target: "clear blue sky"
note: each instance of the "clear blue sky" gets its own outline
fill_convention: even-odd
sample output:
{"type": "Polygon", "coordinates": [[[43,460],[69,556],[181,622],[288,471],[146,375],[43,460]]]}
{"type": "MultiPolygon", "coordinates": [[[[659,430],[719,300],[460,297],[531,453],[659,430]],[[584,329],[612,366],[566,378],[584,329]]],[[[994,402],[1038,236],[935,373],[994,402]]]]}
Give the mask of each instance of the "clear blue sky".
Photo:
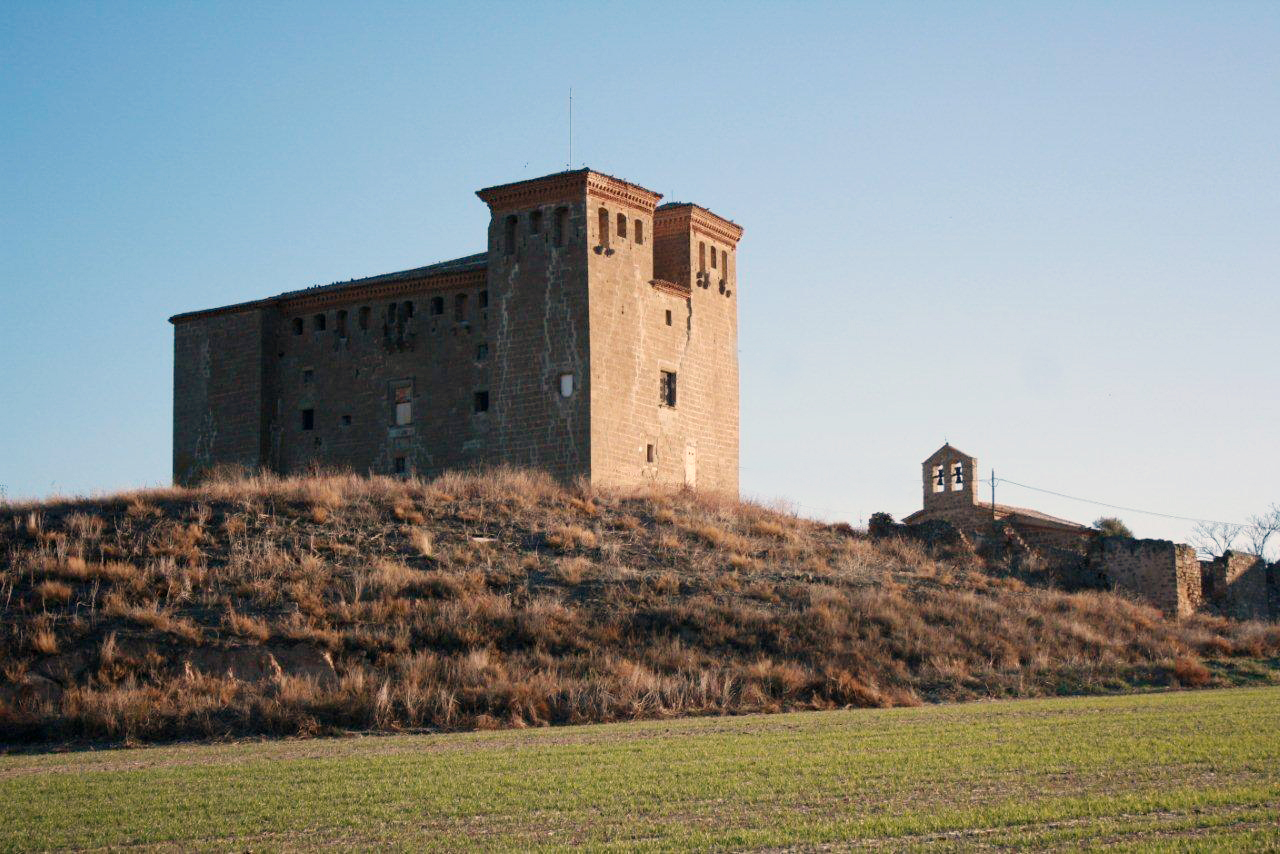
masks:
{"type": "MultiPolygon", "coordinates": [[[[880,508],[901,516],[919,506],[919,462],[947,438],[1011,480],[1135,507],[1235,521],[1280,498],[1280,3],[758,4],[754,3],[170,4],[8,2],[0,8],[0,297],[0,482],[11,498],[164,483],[169,477],[173,313],[419,265],[483,249],[486,210],[473,190],[565,167],[567,88],[575,89],[574,163],[621,175],[676,199],[702,203],[746,226],[739,265],[743,494],[793,500],[805,513],[859,519],[880,508]]],[[[1104,510],[1008,486],[997,498],[1089,522],[1104,510]]],[[[1187,524],[1120,512],[1139,534],[1185,537],[1187,524]]]]}

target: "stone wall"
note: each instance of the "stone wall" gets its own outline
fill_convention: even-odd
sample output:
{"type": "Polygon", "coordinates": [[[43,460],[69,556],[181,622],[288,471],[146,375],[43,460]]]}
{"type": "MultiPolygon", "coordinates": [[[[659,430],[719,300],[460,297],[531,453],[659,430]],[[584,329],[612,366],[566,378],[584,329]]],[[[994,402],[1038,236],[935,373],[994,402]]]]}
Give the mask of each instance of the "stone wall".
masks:
{"type": "Polygon", "coordinates": [[[1259,557],[1249,554],[1227,551],[1221,556],[1206,564],[1207,596],[1223,614],[1238,619],[1268,619],[1273,614],[1269,601],[1270,592],[1268,588],[1266,563],[1259,557]]]}
{"type": "Polygon", "coordinates": [[[1121,537],[1101,537],[1096,542],[1094,558],[1106,581],[1115,588],[1143,598],[1171,615],[1184,616],[1192,613],[1200,606],[1202,585],[1200,564],[1192,547],[1163,540],[1136,539],[1121,537]]]}
{"type": "Polygon", "coordinates": [[[269,348],[274,315],[269,309],[257,308],[231,314],[204,318],[175,326],[174,355],[174,389],[173,466],[175,482],[186,483],[219,463],[255,469],[264,463],[268,446],[268,423],[267,402],[270,392],[264,355],[269,348]]]}
{"type": "Polygon", "coordinates": [[[612,235],[612,252],[597,252],[592,259],[591,291],[592,365],[592,473],[597,482],[623,484],[646,480],[738,494],[738,392],[736,286],[731,271],[735,237],[741,230],[694,206],[682,205],[648,211],[592,198],[592,204],[607,211],[612,222],[620,213],[634,222],[626,242],[612,235]],[[662,372],[676,377],[676,405],[668,406],[660,398],[662,372]],[[644,224],[645,244],[635,242],[635,221],[644,224]],[[717,253],[716,269],[710,267],[711,252],[717,253]],[[655,254],[662,262],[655,270],[655,254]]]}
{"type": "Polygon", "coordinates": [[[283,304],[276,328],[276,349],[266,361],[272,386],[270,467],[283,473],[300,472],[313,465],[379,473],[410,472],[431,473],[484,460],[491,428],[487,413],[475,411],[475,394],[488,391],[496,348],[491,335],[490,310],[480,306],[487,286],[483,271],[467,273],[410,277],[391,288],[326,298],[322,304],[309,297],[283,304]],[[409,422],[397,424],[397,402],[409,403],[409,422]]]}

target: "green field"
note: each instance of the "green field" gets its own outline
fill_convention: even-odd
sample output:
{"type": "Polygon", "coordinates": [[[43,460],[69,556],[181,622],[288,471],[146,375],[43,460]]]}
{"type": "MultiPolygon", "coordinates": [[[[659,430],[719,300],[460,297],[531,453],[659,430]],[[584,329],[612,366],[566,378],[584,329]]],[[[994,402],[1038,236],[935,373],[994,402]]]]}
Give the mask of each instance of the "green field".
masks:
{"type": "Polygon", "coordinates": [[[960,848],[982,846],[1280,849],[1280,688],[1268,688],[1003,702],[901,709],[805,713],[479,733],[240,743],[0,757],[0,849],[135,846],[253,850],[323,846],[427,848],[552,848],[575,845],[629,849],[869,846],[960,848]]]}

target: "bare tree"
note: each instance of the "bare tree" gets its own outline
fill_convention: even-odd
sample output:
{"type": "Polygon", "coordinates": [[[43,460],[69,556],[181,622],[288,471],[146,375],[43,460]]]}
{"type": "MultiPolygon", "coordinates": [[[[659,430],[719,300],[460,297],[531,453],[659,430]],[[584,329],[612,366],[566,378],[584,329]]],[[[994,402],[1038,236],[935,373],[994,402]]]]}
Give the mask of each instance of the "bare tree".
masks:
{"type": "Polygon", "coordinates": [[[1250,517],[1247,524],[1244,528],[1243,533],[1249,544],[1250,553],[1266,558],[1266,551],[1270,539],[1280,531],[1280,505],[1273,504],[1266,512],[1250,517]]]}
{"type": "Polygon", "coordinates": [[[1244,526],[1229,523],[1204,521],[1197,523],[1192,530],[1190,542],[1202,555],[1212,558],[1217,558],[1232,547],[1241,534],[1244,526]]]}

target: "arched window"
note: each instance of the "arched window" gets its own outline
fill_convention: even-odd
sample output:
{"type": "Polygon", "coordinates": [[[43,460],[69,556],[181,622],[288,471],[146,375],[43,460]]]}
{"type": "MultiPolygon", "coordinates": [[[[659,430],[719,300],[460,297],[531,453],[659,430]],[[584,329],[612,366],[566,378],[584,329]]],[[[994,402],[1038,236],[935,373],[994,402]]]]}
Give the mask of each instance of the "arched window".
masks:
{"type": "Polygon", "coordinates": [[[443,297],[437,296],[432,298],[430,305],[430,313],[434,316],[439,316],[443,315],[444,309],[444,302],[443,297]]]}
{"type": "Polygon", "coordinates": [[[634,239],[637,244],[643,244],[644,240],[643,223],[641,219],[638,218],[634,220],[634,239]]]}
{"type": "Polygon", "coordinates": [[[414,317],[414,303],[411,301],[407,301],[402,304],[402,311],[405,318],[408,319],[414,317]]]}
{"type": "Polygon", "coordinates": [[[706,246],[705,242],[699,241],[699,272],[706,273],[706,246]]]}
{"type": "Polygon", "coordinates": [[[530,230],[531,234],[540,234],[542,225],[542,214],[541,210],[535,210],[530,213],[530,230]]]}
{"type": "Polygon", "coordinates": [[[606,208],[601,207],[598,212],[599,228],[599,245],[607,248],[609,245],[609,230],[610,226],[609,219],[609,214],[606,208]]]}
{"type": "Polygon", "coordinates": [[[393,302],[388,305],[387,312],[387,324],[392,325],[396,324],[397,314],[397,304],[393,302]]]}
{"type": "Polygon", "coordinates": [[[293,331],[295,335],[302,335],[304,331],[304,322],[302,318],[298,317],[293,319],[293,331]]]}
{"type": "Polygon", "coordinates": [[[617,214],[617,235],[620,240],[627,238],[627,228],[628,220],[626,215],[621,212],[617,214]]]}
{"type": "Polygon", "coordinates": [[[710,253],[710,259],[711,269],[717,269],[717,251],[712,245],[710,253]]]}
{"type": "Polygon", "coordinates": [[[568,231],[569,210],[565,207],[556,208],[554,223],[554,241],[556,246],[564,246],[567,239],[568,231]]]}
{"type": "Polygon", "coordinates": [[[367,306],[362,306],[359,310],[358,320],[359,326],[361,330],[367,330],[369,325],[370,313],[370,308],[367,306]]]}
{"type": "Polygon", "coordinates": [[[339,310],[336,314],[336,332],[339,337],[343,338],[347,337],[347,318],[348,314],[346,310],[339,310]]]}
{"type": "Polygon", "coordinates": [[[511,254],[515,252],[516,238],[516,230],[518,221],[516,215],[513,214],[506,217],[504,227],[504,250],[506,254],[511,254]]]}
{"type": "Polygon", "coordinates": [[[317,313],[313,319],[313,327],[315,331],[324,331],[326,327],[326,315],[323,313],[317,313]]]}
{"type": "Polygon", "coordinates": [[[463,321],[466,319],[467,305],[467,294],[460,293],[455,295],[455,321],[463,321]]]}
{"type": "Polygon", "coordinates": [[[723,250],[721,252],[721,273],[727,280],[729,273],[727,251],[723,250]]]}

